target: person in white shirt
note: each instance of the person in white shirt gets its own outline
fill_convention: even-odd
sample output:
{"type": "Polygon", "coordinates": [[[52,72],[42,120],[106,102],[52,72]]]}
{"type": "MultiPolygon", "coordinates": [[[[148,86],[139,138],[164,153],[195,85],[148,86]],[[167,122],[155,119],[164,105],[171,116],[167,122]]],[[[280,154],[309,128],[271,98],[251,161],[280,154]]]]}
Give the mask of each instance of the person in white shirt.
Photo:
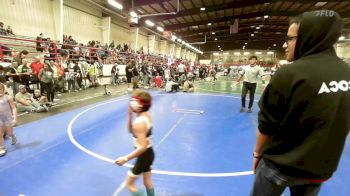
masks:
{"type": "Polygon", "coordinates": [[[256,64],[257,62],[257,58],[256,56],[252,56],[248,59],[250,64],[242,68],[241,77],[237,80],[238,84],[243,77],[242,96],[241,94],[242,100],[242,106],[240,112],[244,112],[245,110],[245,102],[246,96],[249,90],[250,99],[247,112],[250,113],[252,112],[252,108],[254,100],[254,96],[257,84],[258,78],[262,76],[263,72],[261,68],[256,64]]]}
{"type": "Polygon", "coordinates": [[[180,75],[181,77],[184,73],[186,77],[186,73],[185,70],[186,68],[183,62],[181,62],[178,66],[179,77],[180,75]]]}

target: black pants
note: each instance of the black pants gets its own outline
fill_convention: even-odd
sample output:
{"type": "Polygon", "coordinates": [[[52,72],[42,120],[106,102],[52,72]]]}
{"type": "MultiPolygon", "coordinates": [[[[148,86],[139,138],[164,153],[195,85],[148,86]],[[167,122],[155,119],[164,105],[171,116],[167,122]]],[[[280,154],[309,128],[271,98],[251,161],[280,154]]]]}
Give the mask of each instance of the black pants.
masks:
{"type": "Polygon", "coordinates": [[[242,107],[245,108],[245,102],[246,96],[249,90],[250,101],[249,99],[249,104],[248,108],[252,108],[254,100],[254,96],[257,84],[255,83],[243,82],[242,93],[242,107]]]}
{"type": "Polygon", "coordinates": [[[55,93],[53,86],[54,88],[53,83],[49,82],[51,83],[48,83],[40,82],[41,89],[45,92],[48,100],[48,102],[53,102],[54,98],[54,91],[55,93]]]}
{"type": "Polygon", "coordinates": [[[317,196],[323,183],[312,183],[305,180],[286,175],[282,173],[277,169],[271,165],[267,164],[264,159],[261,159],[258,165],[252,190],[250,196],[280,196],[288,186],[289,187],[291,196],[317,196]]]}

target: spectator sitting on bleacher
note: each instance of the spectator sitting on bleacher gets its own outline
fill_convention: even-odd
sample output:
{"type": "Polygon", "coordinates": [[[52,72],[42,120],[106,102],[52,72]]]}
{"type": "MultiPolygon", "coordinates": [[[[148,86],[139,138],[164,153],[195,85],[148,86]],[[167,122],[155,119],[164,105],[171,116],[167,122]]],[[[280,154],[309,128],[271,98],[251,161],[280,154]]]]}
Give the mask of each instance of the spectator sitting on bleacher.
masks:
{"type": "Polygon", "coordinates": [[[2,22],[0,22],[0,35],[7,35],[7,32],[5,28],[4,27],[4,23],[2,22]]]}
{"type": "Polygon", "coordinates": [[[20,112],[28,112],[26,113],[35,112],[41,112],[48,111],[48,108],[46,107],[40,106],[40,103],[33,99],[31,95],[32,94],[27,93],[26,88],[24,85],[20,85],[19,88],[19,92],[15,95],[17,110],[20,112]]]}
{"type": "Polygon", "coordinates": [[[18,65],[21,65],[22,63],[22,59],[25,59],[28,54],[28,51],[26,50],[22,50],[17,56],[13,57],[13,61],[16,61],[18,65]]]}
{"type": "Polygon", "coordinates": [[[36,45],[36,51],[41,52],[43,52],[46,45],[47,44],[43,41],[46,41],[43,36],[43,33],[40,33],[38,37],[35,39],[37,40],[36,45]]]}
{"type": "Polygon", "coordinates": [[[12,26],[8,26],[6,32],[7,30],[7,34],[10,35],[14,35],[13,31],[11,27],[12,26]]]}

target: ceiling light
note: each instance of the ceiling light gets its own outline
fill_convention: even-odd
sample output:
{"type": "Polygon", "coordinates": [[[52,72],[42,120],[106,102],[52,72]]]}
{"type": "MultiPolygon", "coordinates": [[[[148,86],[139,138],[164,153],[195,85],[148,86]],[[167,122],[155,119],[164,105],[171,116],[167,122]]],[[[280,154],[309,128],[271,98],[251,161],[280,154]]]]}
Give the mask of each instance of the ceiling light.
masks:
{"type": "Polygon", "coordinates": [[[257,20],[261,19],[261,17],[256,17],[257,20]]]}
{"type": "Polygon", "coordinates": [[[234,52],[234,55],[237,56],[241,55],[241,53],[239,52],[234,52]]]}
{"type": "Polygon", "coordinates": [[[216,38],[213,40],[217,41],[219,39],[216,38]]]}
{"type": "Polygon", "coordinates": [[[131,17],[138,17],[137,13],[134,11],[132,11],[129,13],[131,17]]]}
{"type": "Polygon", "coordinates": [[[275,53],[273,51],[269,51],[269,52],[266,53],[272,55],[275,53]]]}
{"type": "Polygon", "coordinates": [[[217,46],[220,48],[220,45],[217,46]]]}
{"type": "Polygon", "coordinates": [[[256,55],[261,55],[263,53],[261,52],[255,52],[256,55]]]}
{"type": "Polygon", "coordinates": [[[212,35],[215,35],[215,32],[212,32],[212,35]]]}
{"type": "Polygon", "coordinates": [[[269,18],[269,16],[267,15],[265,15],[264,18],[265,19],[269,18]]]}
{"type": "Polygon", "coordinates": [[[157,29],[159,32],[164,32],[164,28],[158,26],[157,29]]]}
{"type": "Polygon", "coordinates": [[[108,0],[108,3],[112,6],[120,10],[122,10],[123,9],[123,5],[118,2],[117,2],[114,0],[108,0]]]}
{"type": "Polygon", "coordinates": [[[276,46],[276,44],[273,44],[273,46],[276,46]]]}
{"type": "Polygon", "coordinates": [[[319,7],[323,6],[329,2],[318,2],[313,6],[319,7]]]}
{"type": "Polygon", "coordinates": [[[148,20],[145,21],[146,25],[153,27],[155,25],[152,21],[148,20]]]}
{"type": "Polygon", "coordinates": [[[254,24],[253,26],[252,24],[251,28],[255,28],[254,24]]]}
{"type": "Polygon", "coordinates": [[[252,38],[254,35],[255,34],[251,34],[252,38]]]}
{"type": "Polygon", "coordinates": [[[261,29],[259,28],[261,27],[256,27],[257,30],[261,29]]]}
{"type": "Polygon", "coordinates": [[[223,55],[230,55],[228,54],[230,53],[227,52],[223,53],[223,55]]]}
{"type": "Polygon", "coordinates": [[[246,41],[245,45],[249,44],[247,43],[246,41]]]}
{"type": "Polygon", "coordinates": [[[338,40],[341,41],[345,39],[345,37],[344,36],[340,36],[338,40]]]}
{"type": "Polygon", "coordinates": [[[250,52],[244,52],[243,55],[250,55],[250,52]]]}
{"type": "Polygon", "coordinates": [[[211,23],[206,24],[209,26],[210,26],[213,24],[211,23]]]}
{"type": "Polygon", "coordinates": [[[212,54],[216,56],[220,54],[216,52],[212,54]]]}
{"type": "Polygon", "coordinates": [[[205,11],[206,9],[207,8],[203,7],[199,9],[202,11],[205,11]]]}

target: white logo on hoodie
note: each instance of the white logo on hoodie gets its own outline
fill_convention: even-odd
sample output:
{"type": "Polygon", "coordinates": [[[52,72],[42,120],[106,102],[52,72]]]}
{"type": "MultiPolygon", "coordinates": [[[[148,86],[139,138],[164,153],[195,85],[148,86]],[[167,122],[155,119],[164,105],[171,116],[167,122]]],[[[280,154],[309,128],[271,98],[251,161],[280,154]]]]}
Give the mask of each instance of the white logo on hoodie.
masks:
{"type": "Polygon", "coordinates": [[[328,87],[327,84],[324,82],[323,82],[318,93],[318,94],[327,93],[342,91],[349,91],[350,89],[350,81],[340,80],[342,81],[336,82],[338,81],[333,81],[329,82],[328,87]]]}

